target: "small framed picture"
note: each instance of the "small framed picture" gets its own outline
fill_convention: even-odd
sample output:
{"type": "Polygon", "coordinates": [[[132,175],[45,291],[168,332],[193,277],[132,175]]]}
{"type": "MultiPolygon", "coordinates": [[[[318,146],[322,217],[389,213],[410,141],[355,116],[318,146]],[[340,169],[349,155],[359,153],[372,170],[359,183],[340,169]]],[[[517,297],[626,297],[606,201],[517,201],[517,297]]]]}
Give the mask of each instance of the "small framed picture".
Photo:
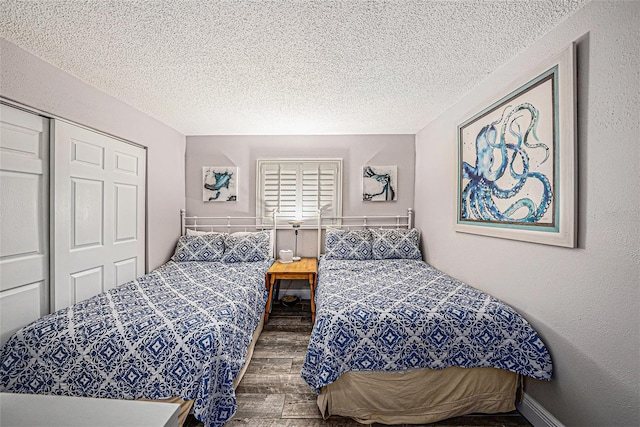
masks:
{"type": "Polygon", "coordinates": [[[202,168],[203,188],[203,201],[208,202],[233,202],[237,201],[237,181],[238,167],[216,166],[205,166],[202,168]]]}
{"type": "Polygon", "coordinates": [[[397,166],[375,166],[367,165],[363,167],[363,201],[397,201],[397,166]]]}

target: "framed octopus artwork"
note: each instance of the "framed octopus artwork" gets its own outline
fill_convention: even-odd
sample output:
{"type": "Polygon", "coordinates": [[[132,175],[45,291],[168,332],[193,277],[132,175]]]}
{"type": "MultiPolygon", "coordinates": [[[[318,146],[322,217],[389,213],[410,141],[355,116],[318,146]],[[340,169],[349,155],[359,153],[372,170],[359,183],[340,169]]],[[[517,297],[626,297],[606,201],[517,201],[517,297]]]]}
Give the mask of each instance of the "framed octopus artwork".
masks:
{"type": "Polygon", "coordinates": [[[456,231],[568,247],[576,247],[576,190],[575,141],[576,112],[575,83],[575,46],[571,46],[530,72],[526,77],[512,84],[504,91],[505,95],[487,106],[458,126],[458,182],[456,231]]]}

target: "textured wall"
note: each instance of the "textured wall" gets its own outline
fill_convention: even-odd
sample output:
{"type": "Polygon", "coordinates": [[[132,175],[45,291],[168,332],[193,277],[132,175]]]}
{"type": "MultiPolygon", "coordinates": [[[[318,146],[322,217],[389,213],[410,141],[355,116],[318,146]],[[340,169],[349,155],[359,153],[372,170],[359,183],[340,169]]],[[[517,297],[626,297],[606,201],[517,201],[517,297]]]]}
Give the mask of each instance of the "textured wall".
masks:
{"type": "Polygon", "coordinates": [[[555,372],[551,383],[527,380],[526,392],[565,425],[640,426],[640,323],[639,314],[640,253],[640,197],[636,187],[640,177],[639,115],[640,63],[638,51],[640,8],[639,2],[599,2],[594,1],[499,70],[419,133],[416,138],[416,198],[417,226],[423,230],[423,242],[427,260],[436,267],[500,298],[516,308],[539,330],[553,357],[555,372]],[[508,83],[544,59],[578,39],[578,143],[579,191],[578,218],[579,248],[568,249],[454,232],[457,152],[456,127],[508,83]]]}
{"type": "MultiPolygon", "coordinates": [[[[186,161],[186,202],[188,215],[208,216],[227,215],[255,215],[256,160],[262,158],[343,158],[343,215],[397,215],[412,207],[414,196],[414,158],[415,154],[414,135],[343,135],[325,136],[187,136],[186,161]],[[394,202],[362,202],[362,168],[365,164],[398,166],[398,200],[394,202]],[[239,167],[238,202],[216,203],[202,201],[202,166],[235,166],[239,167]]],[[[303,256],[316,256],[316,233],[302,230],[299,235],[298,249],[303,256]]],[[[278,232],[278,247],[282,249],[293,248],[293,232],[278,232]]]]}
{"type": "Polygon", "coordinates": [[[172,253],[180,230],[179,211],[184,205],[184,167],[185,137],[173,129],[124,103],[92,87],[10,43],[0,37],[0,50],[2,61],[0,80],[0,95],[25,105],[125,139],[147,147],[147,254],[148,268],[152,269],[165,262],[172,253]]]}

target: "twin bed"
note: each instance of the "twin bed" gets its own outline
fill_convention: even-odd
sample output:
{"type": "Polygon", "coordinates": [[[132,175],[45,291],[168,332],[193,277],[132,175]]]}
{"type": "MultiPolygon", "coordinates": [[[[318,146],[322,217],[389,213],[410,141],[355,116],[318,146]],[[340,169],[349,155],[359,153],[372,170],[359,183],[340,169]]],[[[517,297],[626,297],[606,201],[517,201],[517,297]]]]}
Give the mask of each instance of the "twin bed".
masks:
{"type": "MultiPolygon", "coordinates": [[[[411,228],[411,214],[401,226],[399,216],[392,228],[370,228],[365,222],[358,230],[327,228],[325,254],[320,261],[316,297],[316,320],[301,375],[318,394],[318,406],[324,416],[345,415],[364,423],[423,423],[474,412],[503,412],[513,410],[520,374],[547,381],[551,375],[551,359],[544,345],[530,325],[507,305],[442,273],[422,261],[417,230],[411,228]]],[[[42,318],[17,332],[0,352],[0,391],[132,399],[170,399],[187,402],[185,410],[192,404],[195,416],[207,426],[221,426],[235,414],[236,406],[234,389],[251,357],[253,345],[261,331],[266,298],[265,274],[274,259],[275,239],[273,230],[233,233],[229,223],[227,233],[215,233],[193,219],[188,227],[183,215],[183,232],[171,261],[143,277],[42,318]]]]}
{"type": "Polygon", "coordinates": [[[142,277],[39,319],[12,336],[0,353],[0,391],[36,394],[48,394],[126,399],[162,400],[183,403],[182,423],[192,404],[194,415],[208,426],[221,426],[234,415],[236,408],[234,388],[240,379],[261,329],[266,297],[265,274],[273,261],[273,234],[270,230],[232,233],[239,228],[243,230],[254,226],[226,224],[226,233],[204,232],[213,226],[198,225],[195,219],[188,226],[183,213],[183,232],[171,261],[142,277]]]}
{"type": "Polygon", "coordinates": [[[316,293],[316,319],[302,371],[302,377],[318,394],[318,406],[324,417],[335,415],[350,417],[362,423],[427,423],[474,412],[491,413],[515,410],[516,395],[521,375],[549,381],[552,371],[551,358],[538,334],[515,310],[498,300],[441,272],[424,262],[419,247],[419,232],[411,227],[411,212],[401,225],[398,221],[385,229],[363,223],[361,227],[327,228],[325,254],[320,260],[316,293]]]}

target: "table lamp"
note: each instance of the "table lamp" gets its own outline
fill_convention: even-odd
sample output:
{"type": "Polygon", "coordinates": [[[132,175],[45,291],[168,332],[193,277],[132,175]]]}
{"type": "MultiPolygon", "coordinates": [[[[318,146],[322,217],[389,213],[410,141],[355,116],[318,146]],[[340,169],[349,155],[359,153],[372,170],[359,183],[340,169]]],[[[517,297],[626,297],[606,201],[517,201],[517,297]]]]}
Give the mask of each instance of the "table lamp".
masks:
{"type": "Polygon", "coordinates": [[[297,249],[298,231],[300,227],[304,222],[305,221],[297,219],[288,221],[291,224],[295,231],[295,249],[293,259],[293,261],[300,261],[301,257],[300,258],[297,254],[297,249]]]}

